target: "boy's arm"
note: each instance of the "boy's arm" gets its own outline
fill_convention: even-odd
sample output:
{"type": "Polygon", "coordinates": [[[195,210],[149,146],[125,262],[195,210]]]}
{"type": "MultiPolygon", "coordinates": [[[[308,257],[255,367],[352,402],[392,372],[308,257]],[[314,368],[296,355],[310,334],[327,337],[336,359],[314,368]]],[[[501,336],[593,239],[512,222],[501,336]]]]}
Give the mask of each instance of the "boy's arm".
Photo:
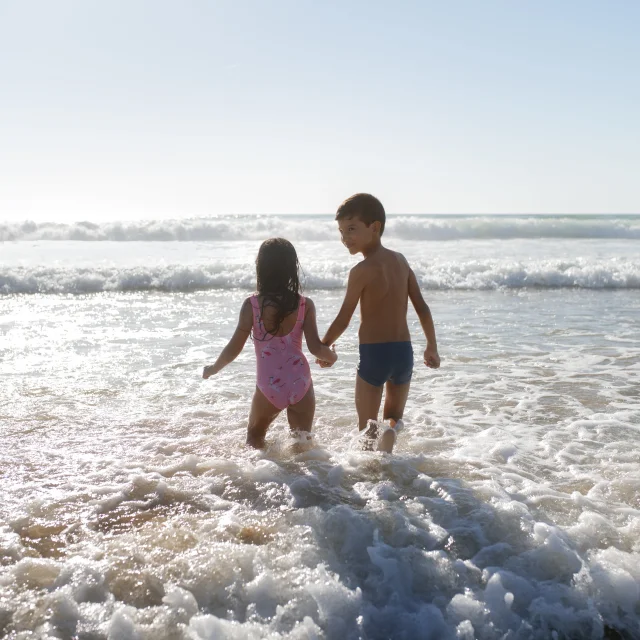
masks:
{"type": "Polygon", "coordinates": [[[241,352],[251,331],[253,323],[253,314],[250,299],[246,299],[241,309],[238,323],[233,335],[226,346],[222,351],[214,364],[206,366],[203,371],[203,378],[206,379],[213,375],[217,374],[220,370],[233,361],[241,352]]]}
{"type": "Polygon", "coordinates": [[[431,368],[438,368],[440,365],[440,358],[438,352],[434,324],[430,310],[422,295],[414,272],[410,268],[409,275],[409,279],[408,294],[415,309],[427,340],[427,347],[424,353],[424,364],[431,368]]]}
{"type": "Polygon", "coordinates": [[[315,356],[321,361],[332,364],[337,360],[336,352],[321,342],[318,332],[315,306],[312,300],[307,297],[306,308],[306,312],[303,327],[307,346],[311,354],[315,356]]]}
{"type": "Polygon", "coordinates": [[[328,346],[332,346],[347,328],[358,303],[366,282],[364,270],[357,265],[350,271],[344,301],[338,314],[323,338],[322,343],[328,346]]]}

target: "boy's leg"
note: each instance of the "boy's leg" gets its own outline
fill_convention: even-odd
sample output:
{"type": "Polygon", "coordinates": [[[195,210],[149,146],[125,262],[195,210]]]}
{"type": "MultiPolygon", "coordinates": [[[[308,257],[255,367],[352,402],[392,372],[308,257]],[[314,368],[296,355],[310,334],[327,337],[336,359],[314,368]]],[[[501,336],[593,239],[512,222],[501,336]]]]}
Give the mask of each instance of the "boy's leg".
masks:
{"type": "Polygon", "coordinates": [[[357,374],[355,389],[355,402],[358,415],[359,427],[360,431],[364,430],[367,426],[367,421],[370,419],[377,420],[382,397],[383,387],[381,386],[377,387],[367,382],[357,374]]]}
{"type": "MultiPolygon", "coordinates": [[[[389,420],[393,422],[393,426],[402,418],[409,392],[410,382],[398,385],[388,381],[386,385],[385,402],[383,412],[383,420],[389,420]]],[[[394,430],[389,430],[384,432],[378,444],[378,450],[384,452],[391,453],[395,444],[396,438],[396,434],[394,430]]]]}
{"type": "Polygon", "coordinates": [[[304,397],[298,403],[291,405],[287,408],[287,415],[290,428],[293,431],[302,431],[311,432],[315,410],[315,394],[312,382],[304,397]]]}
{"type": "Polygon", "coordinates": [[[249,418],[246,443],[256,448],[264,448],[266,433],[268,428],[280,412],[264,395],[260,390],[256,387],[251,406],[249,418]]]}
{"type": "Polygon", "coordinates": [[[409,393],[410,382],[402,384],[395,384],[390,381],[387,381],[384,407],[383,412],[383,420],[392,420],[396,422],[402,418],[409,393]]]}

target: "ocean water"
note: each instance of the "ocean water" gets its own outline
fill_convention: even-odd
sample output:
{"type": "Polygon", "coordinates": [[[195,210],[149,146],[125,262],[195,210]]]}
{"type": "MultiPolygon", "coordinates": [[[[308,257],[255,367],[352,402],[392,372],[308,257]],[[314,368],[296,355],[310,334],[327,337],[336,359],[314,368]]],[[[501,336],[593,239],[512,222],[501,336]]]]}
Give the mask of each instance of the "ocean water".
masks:
{"type": "Polygon", "coordinates": [[[357,317],[337,345],[340,361],[331,369],[312,368],[317,398],[314,444],[303,449],[292,440],[282,417],[271,427],[264,452],[244,447],[247,414],[254,387],[254,355],[249,343],[239,358],[214,379],[201,380],[202,365],[212,362],[234,329],[242,300],[254,290],[254,257],[263,238],[281,234],[295,243],[304,272],[305,292],[315,301],[322,333],[339,309],[348,270],[357,261],[341,246],[332,218],[271,216],[91,224],[0,224],[0,636],[13,639],[60,638],[127,640],[242,638],[413,639],[640,638],[640,217],[603,216],[567,217],[429,216],[389,217],[385,244],[403,252],[413,266],[434,316],[443,366],[435,372],[420,364],[425,342],[412,309],[409,318],[417,362],[405,422],[393,456],[360,450],[352,394],[357,360],[357,317]]]}

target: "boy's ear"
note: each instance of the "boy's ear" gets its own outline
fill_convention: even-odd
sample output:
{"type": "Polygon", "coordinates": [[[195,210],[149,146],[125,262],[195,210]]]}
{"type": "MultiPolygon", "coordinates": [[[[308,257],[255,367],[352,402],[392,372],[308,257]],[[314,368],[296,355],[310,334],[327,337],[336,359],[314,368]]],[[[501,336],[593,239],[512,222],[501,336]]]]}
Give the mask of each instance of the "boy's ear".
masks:
{"type": "Polygon", "coordinates": [[[381,229],[381,222],[379,221],[375,221],[372,223],[374,231],[379,235],[380,235],[381,229]]]}

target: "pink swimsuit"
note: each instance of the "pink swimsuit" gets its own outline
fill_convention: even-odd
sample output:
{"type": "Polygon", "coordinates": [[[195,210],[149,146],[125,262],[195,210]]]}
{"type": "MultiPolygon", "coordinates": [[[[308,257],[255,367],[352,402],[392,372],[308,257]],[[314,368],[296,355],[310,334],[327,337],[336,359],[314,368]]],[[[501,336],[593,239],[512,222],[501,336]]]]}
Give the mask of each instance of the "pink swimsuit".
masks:
{"type": "Polygon", "coordinates": [[[282,410],[300,401],[306,394],[311,384],[311,376],[308,362],[302,351],[302,339],[306,300],[302,295],[300,298],[296,322],[291,332],[284,336],[273,336],[267,332],[261,319],[259,298],[255,295],[250,298],[253,310],[253,340],[255,347],[257,362],[257,387],[276,408],[282,410]]]}

